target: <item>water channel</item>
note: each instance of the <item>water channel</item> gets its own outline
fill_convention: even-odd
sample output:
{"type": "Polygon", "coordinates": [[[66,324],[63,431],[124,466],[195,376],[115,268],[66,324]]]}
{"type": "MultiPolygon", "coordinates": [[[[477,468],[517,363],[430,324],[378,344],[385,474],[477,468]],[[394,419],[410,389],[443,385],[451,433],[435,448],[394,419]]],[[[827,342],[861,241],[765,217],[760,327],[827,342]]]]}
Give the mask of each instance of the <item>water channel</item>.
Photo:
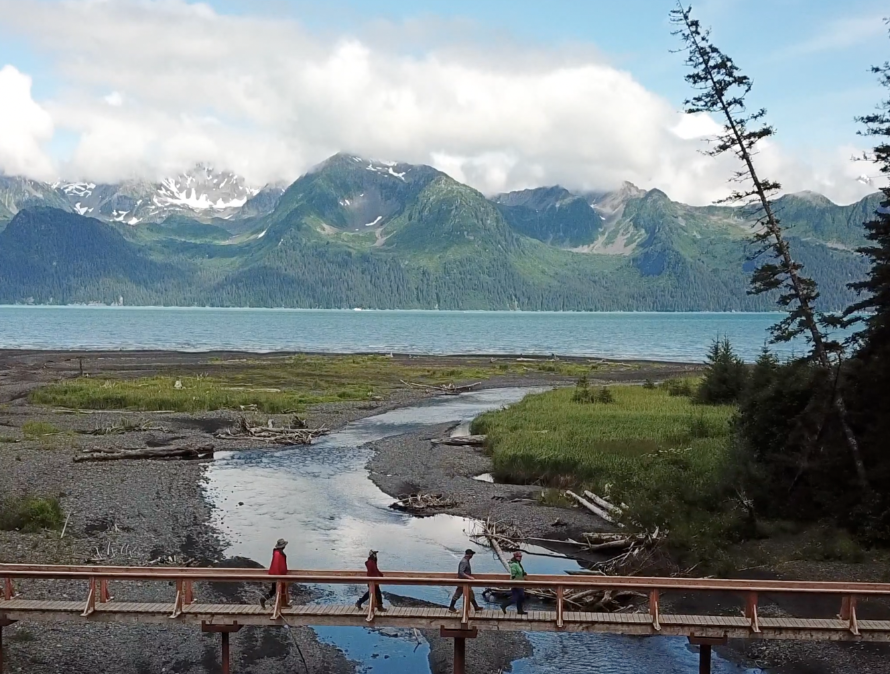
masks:
{"type": "MultiPolygon", "coordinates": [[[[282,536],[289,541],[289,566],[302,569],[362,569],[368,549],[379,549],[381,570],[454,571],[464,548],[474,547],[467,536],[473,521],[448,515],[418,518],[388,508],[393,499],[378,489],[369,478],[366,464],[372,454],[367,443],[449,422],[466,422],[481,413],[520,400],[529,390],[516,388],[489,390],[439,399],[355,421],[310,446],[276,451],[220,453],[208,471],[207,496],[215,507],[216,524],[231,542],[227,554],[267,563],[273,542],[282,536]]],[[[698,658],[683,639],[666,638],[634,639],[616,635],[528,634],[535,654],[515,662],[512,670],[518,674],[641,674],[692,674],[698,671],[698,658]]],[[[359,664],[358,671],[373,674],[429,673],[429,647],[410,633],[343,627],[316,628],[319,638],[338,647],[359,664]]],[[[530,573],[562,573],[578,565],[568,560],[530,556],[526,565],[530,573]]],[[[365,588],[338,586],[324,588],[320,602],[352,603],[365,588]]],[[[450,591],[440,588],[398,588],[399,594],[447,605],[450,591]]],[[[501,567],[492,554],[479,548],[473,567],[478,572],[501,572],[501,567]]],[[[719,659],[712,670],[719,674],[755,674],[759,673],[719,659]]]]}

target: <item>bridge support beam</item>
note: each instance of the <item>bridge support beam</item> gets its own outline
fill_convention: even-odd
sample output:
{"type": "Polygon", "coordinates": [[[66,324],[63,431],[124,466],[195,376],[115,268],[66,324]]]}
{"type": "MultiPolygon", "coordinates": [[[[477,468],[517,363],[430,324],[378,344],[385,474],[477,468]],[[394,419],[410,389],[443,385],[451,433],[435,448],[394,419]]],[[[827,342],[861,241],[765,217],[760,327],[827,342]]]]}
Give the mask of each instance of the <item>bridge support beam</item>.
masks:
{"type": "Polygon", "coordinates": [[[712,650],[712,646],[725,645],[727,641],[726,637],[719,638],[711,637],[705,637],[689,636],[689,640],[690,644],[699,646],[699,674],[711,674],[712,650]]]}
{"type": "Polygon", "coordinates": [[[220,633],[221,637],[221,670],[222,674],[231,674],[230,661],[230,634],[241,630],[242,626],[236,623],[228,625],[215,625],[202,622],[201,628],[204,633],[220,633]]]}
{"type": "Polygon", "coordinates": [[[12,625],[15,621],[4,618],[0,618],[0,674],[1,674],[5,671],[4,666],[3,638],[3,631],[5,627],[12,625]]]}
{"type": "Polygon", "coordinates": [[[453,668],[454,674],[466,674],[466,639],[475,639],[478,635],[478,631],[476,628],[461,630],[453,630],[440,627],[440,636],[443,638],[450,638],[454,639],[454,649],[453,668]]]}

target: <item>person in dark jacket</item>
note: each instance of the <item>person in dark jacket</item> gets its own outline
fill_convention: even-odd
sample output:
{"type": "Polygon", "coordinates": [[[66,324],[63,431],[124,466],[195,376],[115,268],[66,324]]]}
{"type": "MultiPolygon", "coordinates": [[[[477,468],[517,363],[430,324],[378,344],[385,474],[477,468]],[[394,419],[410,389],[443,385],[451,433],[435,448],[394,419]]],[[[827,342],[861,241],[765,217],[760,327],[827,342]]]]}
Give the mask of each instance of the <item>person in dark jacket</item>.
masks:
{"type": "MultiPolygon", "coordinates": [[[[378,556],[378,551],[370,550],[368,557],[365,563],[367,577],[383,577],[383,573],[379,570],[377,562],[378,556]]],[[[383,612],[387,610],[383,605],[382,591],[379,583],[375,588],[375,602],[377,610],[383,612]]],[[[370,599],[370,585],[369,588],[355,604],[356,608],[361,610],[364,603],[370,599]]]]}
{"type": "MultiPolygon", "coordinates": [[[[269,575],[278,576],[288,575],[287,558],[284,551],[289,542],[283,539],[279,539],[276,544],[273,550],[272,560],[269,570],[269,575]]],[[[273,599],[276,595],[277,587],[278,583],[272,583],[268,593],[260,598],[260,604],[264,609],[266,606],[266,599],[273,599]]],[[[283,598],[283,604],[287,606],[287,586],[285,583],[284,587],[285,595],[283,598]]]]}
{"type": "MultiPolygon", "coordinates": [[[[458,568],[458,579],[475,580],[472,574],[471,561],[475,553],[472,549],[467,549],[464,556],[459,563],[458,568]]],[[[463,594],[463,587],[457,587],[452,597],[451,602],[449,607],[449,611],[456,612],[456,603],[463,594]]],[[[474,609],[478,611],[481,609],[476,600],[472,587],[471,586],[469,594],[470,600],[474,609]]]]}
{"type": "MultiPolygon", "coordinates": [[[[502,612],[506,615],[508,606],[515,603],[518,615],[524,615],[527,613],[523,610],[523,606],[525,599],[525,592],[523,588],[514,586],[511,590],[511,597],[501,605],[502,612]]],[[[524,581],[528,577],[522,565],[522,552],[516,551],[509,563],[509,568],[512,580],[524,581]]]]}

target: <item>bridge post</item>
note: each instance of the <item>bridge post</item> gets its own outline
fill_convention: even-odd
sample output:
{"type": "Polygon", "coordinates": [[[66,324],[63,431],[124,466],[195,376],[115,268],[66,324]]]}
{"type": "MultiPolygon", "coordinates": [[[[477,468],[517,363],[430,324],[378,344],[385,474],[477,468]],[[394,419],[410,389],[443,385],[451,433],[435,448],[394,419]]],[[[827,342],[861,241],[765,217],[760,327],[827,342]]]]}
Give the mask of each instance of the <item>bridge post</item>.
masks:
{"type": "Polygon", "coordinates": [[[15,621],[4,618],[0,618],[0,674],[1,674],[5,671],[4,666],[3,639],[3,629],[8,626],[12,625],[15,621]]]}
{"type": "Polygon", "coordinates": [[[454,674],[466,674],[466,639],[472,639],[478,637],[478,632],[477,628],[456,630],[440,627],[440,636],[443,638],[454,638],[454,649],[453,668],[454,674]]]}
{"type": "Polygon", "coordinates": [[[221,637],[221,670],[222,674],[231,674],[230,663],[230,634],[241,630],[242,626],[236,623],[228,625],[215,625],[202,622],[201,626],[202,632],[209,633],[220,633],[221,637]]]}
{"type": "Polygon", "coordinates": [[[719,638],[713,637],[705,637],[689,636],[689,642],[690,644],[699,646],[699,674],[711,674],[712,647],[716,645],[725,645],[727,641],[726,637],[719,638]]]}

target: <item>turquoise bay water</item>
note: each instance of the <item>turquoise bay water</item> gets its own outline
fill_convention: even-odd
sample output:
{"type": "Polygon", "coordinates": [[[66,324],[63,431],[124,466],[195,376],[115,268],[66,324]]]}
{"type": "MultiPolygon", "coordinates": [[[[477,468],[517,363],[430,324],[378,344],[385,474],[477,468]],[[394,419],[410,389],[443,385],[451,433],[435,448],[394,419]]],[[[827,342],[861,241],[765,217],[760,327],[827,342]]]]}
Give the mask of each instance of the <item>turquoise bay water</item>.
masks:
{"type": "MultiPolygon", "coordinates": [[[[260,352],[295,351],[344,353],[368,351],[425,354],[547,354],[692,362],[702,361],[713,338],[727,336],[744,359],[753,360],[768,340],[768,329],[782,317],[775,313],[600,313],[383,311],[93,307],[14,307],[0,307],[0,349],[95,349],[128,350],[156,349],[194,351],[231,350],[260,352]]],[[[781,354],[801,353],[806,347],[802,342],[774,347],[781,354]]]]}

